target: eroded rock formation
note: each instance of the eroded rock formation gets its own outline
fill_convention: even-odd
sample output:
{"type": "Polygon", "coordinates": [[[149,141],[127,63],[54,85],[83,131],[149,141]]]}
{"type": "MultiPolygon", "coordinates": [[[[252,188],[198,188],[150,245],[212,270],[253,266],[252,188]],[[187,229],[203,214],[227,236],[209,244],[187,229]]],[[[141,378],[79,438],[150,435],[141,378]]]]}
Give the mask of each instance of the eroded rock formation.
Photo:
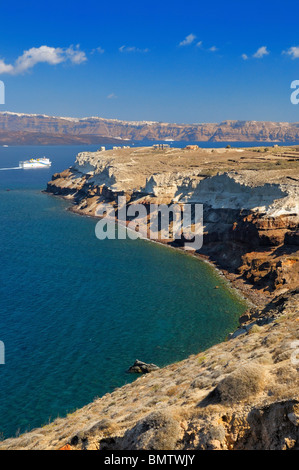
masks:
{"type": "MultiPolygon", "coordinates": [[[[47,192],[71,198],[74,202],[71,210],[88,215],[95,215],[99,204],[108,202],[115,207],[119,195],[125,196],[128,205],[139,202],[144,205],[148,212],[151,204],[169,204],[176,203],[182,205],[198,203],[203,204],[204,235],[202,248],[198,254],[207,256],[221,268],[241,277],[257,288],[270,292],[298,286],[299,259],[298,254],[299,189],[298,164],[296,159],[286,158],[288,149],[273,149],[262,155],[255,150],[246,149],[199,149],[191,153],[186,150],[172,149],[162,152],[148,148],[140,148],[79,154],[73,167],[59,174],[54,175],[47,188],[47,192]]],[[[183,241],[172,240],[168,241],[176,246],[183,245],[183,241]]]]}

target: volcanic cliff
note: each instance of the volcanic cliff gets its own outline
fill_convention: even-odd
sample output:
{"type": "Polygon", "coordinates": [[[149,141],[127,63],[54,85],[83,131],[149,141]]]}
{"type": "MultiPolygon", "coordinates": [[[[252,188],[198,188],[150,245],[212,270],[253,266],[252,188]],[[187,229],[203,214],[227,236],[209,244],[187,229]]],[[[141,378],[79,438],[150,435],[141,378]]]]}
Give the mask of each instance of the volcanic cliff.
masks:
{"type": "Polygon", "coordinates": [[[54,143],[62,143],[68,139],[75,143],[99,143],[99,138],[106,139],[141,140],[158,140],[171,139],[175,141],[209,141],[213,142],[230,141],[239,141],[248,142],[252,141],[267,142],[296,142],[299,138],[299,123],[227,120],[220,123],[205,123],[185,124],[167,123],[152,121],[127,121],[115,119],[107,119],[99,117],[73,118],[5,112],[0,112],[0,142],[20,144],[24,142],[32,143],[36,137],[36,144],[45,142],[54,143]],[[54,141],[57,136],[57,142],[54,141]]]}
{"type": "MultiPolygon", "coordinates": [[[[72,211],[94,216],[99,204],[106,201],[115,206],[118,195],[125,195],[127,204],[143,203],[148,212],[151,204],[170,204],[174,202],[181,205],[199,203],[203,204],[204,233],[203,246],[198,254],[207,256],[234,278],[241,278],[247,281],[247,288],[255,292],[259,289],[270,293],[297,286],[298,282],[298,252],[299,174],[298,167],[299,152],[293,149],[275,147],[266,151],[259,149],[167,149],[163,151],[151,148],[124,149],[90,153],[84,152],[78,155],[74,167],[54,176],[47,188],[48,192],[73,198],[72,211]]],[[[179,246],[181,241],[171,240],[172,245],[179,246]]]]}

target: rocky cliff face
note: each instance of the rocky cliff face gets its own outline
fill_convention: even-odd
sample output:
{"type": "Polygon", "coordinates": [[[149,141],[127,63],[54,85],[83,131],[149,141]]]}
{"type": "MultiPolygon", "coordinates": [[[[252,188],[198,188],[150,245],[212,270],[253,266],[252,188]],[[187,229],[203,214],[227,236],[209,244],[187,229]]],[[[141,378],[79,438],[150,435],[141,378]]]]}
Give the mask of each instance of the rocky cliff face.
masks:
{"type": "Polygon", "coordinates": [[[123,121],[115,119],[106,119],[97,117],[79,118],[69,118],[1,112],[0,117],[0,130],[8,134],[14,132],[31,132],[39,134],[52,134],[76,136],[81,136],[84,142],[88,142],[87,138],[91,139],[91,136],[99,136],[113,138],[119,138],[131,140],[160,140],[167,139],[191,141],[210,141],[215,142],[228,141],[295,142],[299,140],[299,123],[271,122],[243,121],[224,121],[220,123],[180,124],[152,122],[145,121],[135,122],[123,121]]]}
{"type": "MultiPolygon", "coordinates": [[[[151,204],[171,204],[175,202],[181,205],[201,203],[204,209],[204,231],[203,246],[198,253],[207,256],[221,268],[266,292],[280,291],[298,285],[299,259],[298,255],[299,187],[296,177],[298,170],[297,161],[285,161],[282,150],[279,158],[269,151],[266,157],[256,157],[254,150],[246,150],[242,153],[232,150],[220,149],[218,153],[208,150],[191,151],[176,149],[170,149],[163,153],[150,149],[141,148],[112,151],[78,154],[74,167],[60,174],[56,174],[48,185],[47,191],[55,194],[73,198],[74,204],[72,210],[84,214],[94,216],[99,205],[104,202],[116,205],[118,194],[126,195],[127,207],[136,202],[143,204],[149,213],[151,204]],[[260,163],[266,166],[265,160],[270,166],[268,170],[259,170],[260,163]],[[277,169],[282,163],[289,168],[277,169]]],[[[173,239],[168,242],[175,246],[183,246],[183,241],[173,239]]],[[[163,241],[163,237],[157,234],[157,241],[163,241]]]]}

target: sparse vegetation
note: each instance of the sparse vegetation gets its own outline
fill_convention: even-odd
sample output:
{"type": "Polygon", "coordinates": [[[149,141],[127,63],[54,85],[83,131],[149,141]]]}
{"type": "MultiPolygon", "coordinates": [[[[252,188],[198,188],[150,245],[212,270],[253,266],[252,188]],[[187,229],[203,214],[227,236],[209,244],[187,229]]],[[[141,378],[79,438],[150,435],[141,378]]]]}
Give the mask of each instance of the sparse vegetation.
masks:
{"type": "Polygon", "coordinates": [[[200,356],[198,359],[198,363],[200,364],[206,360],[206,356],[200,356]]]}
{"type": "Polygon", "coordinates": [[[260,333],[261,331],[261,327],[256,324],[255,323],[249,331],[249,334],[260,333]]]}
{"type": "Polygon", "coordinates": [[[254,395],[262,391],[264,383],[264,369],[262,365],[253,364],[250,364],[242,366],[226,377],[219,383],[216,390],[220,397],[221,402],[229,404],[233,404],[245,400],[254,395]]]}
{"type": "Polygon", "coordinates": [[[177,420],[175,420],[171,413],[164,411],[157,411],[150,414],[136,424],[136,426],[125,434],[122,444],[125,449],[129,447],[133,450],[140,450],[144,449],[151,450],[170,450],[174,449],[179,438],[181,430],[180,426],[177,420]]]}

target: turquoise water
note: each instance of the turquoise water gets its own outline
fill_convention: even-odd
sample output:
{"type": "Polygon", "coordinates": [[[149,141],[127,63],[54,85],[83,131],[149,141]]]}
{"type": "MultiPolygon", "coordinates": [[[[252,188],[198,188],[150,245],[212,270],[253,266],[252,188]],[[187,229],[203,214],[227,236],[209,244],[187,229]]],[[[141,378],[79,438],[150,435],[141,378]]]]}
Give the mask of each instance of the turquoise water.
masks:
{"type": "Polygon", "coordinates": [[[0,148],[0,167],[16,166],[19,160],[33,156],[49,156],[53,161],[53,168],[49,170],[22,170],[0,171],[0,205],[1,221],[0,244],[1,274],[0,281],[0,339],[6,346],[6,365],[0,365],[0,433],[8,437],[44,424],[79,407],[135,378],[124,372],[136,358],[162,366],[185,358],[222,340],[237,326],[238,318],[245,308],[244,304],[210,266],[182,253],[142,240],[111,240],[99,241],[94,234],[96,220],[78,216],[67,211],[68,202],[40,192],[54,173],[71,165],[80,147],[14,147],[6,149],[0,148]]]}

